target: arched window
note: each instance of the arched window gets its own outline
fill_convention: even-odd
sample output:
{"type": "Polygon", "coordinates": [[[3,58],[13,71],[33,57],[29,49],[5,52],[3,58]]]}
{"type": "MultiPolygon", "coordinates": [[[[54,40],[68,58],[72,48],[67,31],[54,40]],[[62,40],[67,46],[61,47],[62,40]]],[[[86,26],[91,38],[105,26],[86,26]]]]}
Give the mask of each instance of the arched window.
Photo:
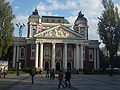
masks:
{"type": "Polygon", "coordinates": [[[20,49],[20,58],[24,58],[25,56],[25,49],[26,48],[22,47],[20,49]]]}
{"type": "Polygon", "coordinates": [[[56,62],[56,71],[59,71],[61,67],[59,66],[61,65],[60,62],[56,62]]]}

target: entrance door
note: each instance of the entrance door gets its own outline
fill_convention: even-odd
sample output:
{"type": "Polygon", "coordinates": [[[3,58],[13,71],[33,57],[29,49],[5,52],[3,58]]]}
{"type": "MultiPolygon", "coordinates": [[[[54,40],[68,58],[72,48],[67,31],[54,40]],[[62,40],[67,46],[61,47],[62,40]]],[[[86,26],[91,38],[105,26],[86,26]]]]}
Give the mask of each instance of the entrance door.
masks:
{"type": "Polygon", "coordinates": [[[59,71],[60,69],[60,62],[57,62],[56,65],[56,71],[59,71]]]}
{"type": "Polygon", "coordinates": [[[45,70],[49,70],[49,63],[47,62],[45,62],[45,69],[44,67],[45,70]]]}
{"type": "Polygon", "coordinates": [[[71,63],[69,61],[67,64],[67,69],[68,67],[71,71],[71,63]]]}

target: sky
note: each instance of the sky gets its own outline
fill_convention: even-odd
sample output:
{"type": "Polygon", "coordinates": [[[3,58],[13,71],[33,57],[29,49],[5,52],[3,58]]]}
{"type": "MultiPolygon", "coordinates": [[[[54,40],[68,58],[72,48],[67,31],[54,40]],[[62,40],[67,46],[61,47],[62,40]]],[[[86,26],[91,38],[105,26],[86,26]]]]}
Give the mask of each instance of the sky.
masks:
{"type": "MultiPolygon", "coordinates": [[[[45,16],[43,15],[52,16],[62,16],[68,20],[73,27],[74,23],[74,22],[78,15],[79,11],[83,11],[82,12],[87,19],[88,21],[88,27],[89,25],[88,32],[88,36],[89,40],[99,40],[101,43],[101,39],[100,41],[98,33],[97,31],[98,17],[100,17],[104,9],[101,3],[101,0],[6,0],[9,1],[11,6],[12,6],[13,11],[13,15],[14,13],[16,17],[15,18],[13,21],[14,25],[17,23],[24,23],[26,26],[23,30],[23,36],[27,36],[27,22],[29,16],[31,15],[35,8],[37,8],[40,16],[45,16]]],[[[113,2],[118,8],[120,11],[120,1],[118,0],[112,0],[113,2]]],[[[18,29],[15,25],[14,35],[17,36],[18,36],[18,29]]]]}

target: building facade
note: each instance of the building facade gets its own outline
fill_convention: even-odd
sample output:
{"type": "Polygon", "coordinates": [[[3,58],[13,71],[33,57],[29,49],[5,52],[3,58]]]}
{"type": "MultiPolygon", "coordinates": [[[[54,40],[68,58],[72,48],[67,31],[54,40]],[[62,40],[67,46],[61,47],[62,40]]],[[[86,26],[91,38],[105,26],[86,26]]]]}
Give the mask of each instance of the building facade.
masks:
{"type": "Polygon", "coordinates": [[[50,69],[54,69],[57,71],[61,69],[65,70],[69,67],[72,70],[85,69],[83,68],[94,69],[99,69],[99,44],[98,40],[88,40],[88,29],[87,20],[84,16],[81,11],[79,13],[77,18],[74,23],[74,28],[72,31],[71,26],[69,23],[64,17],[52,16],[44,16],[40,17],[38,14],[38,12],[36,8],[35,11],[29,16],[28,21],[28,33],[27,37],[15,37],[14,40],[14,49],[13,64],[13,68],[17,67],[17,62],[19,62],[20,67],[23,68],[35,66],[36,68],[44,70],[50,69]]]}

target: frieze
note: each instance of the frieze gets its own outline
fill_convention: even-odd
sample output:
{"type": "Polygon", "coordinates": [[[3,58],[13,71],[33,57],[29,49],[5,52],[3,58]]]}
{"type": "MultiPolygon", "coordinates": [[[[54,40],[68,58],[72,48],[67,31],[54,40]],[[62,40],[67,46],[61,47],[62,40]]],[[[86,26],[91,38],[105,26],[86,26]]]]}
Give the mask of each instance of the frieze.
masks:
{"type": "Polygon", "coordinates": [[[61,37],[59,38],[64,37],[70,37],[74,38],[77,37],[73,34],[67,31],[66,31],[62,28],[55,28],[57,29],[47,31],[43,33],[42,33],[38,36],[49,37],[61,37]]]}

